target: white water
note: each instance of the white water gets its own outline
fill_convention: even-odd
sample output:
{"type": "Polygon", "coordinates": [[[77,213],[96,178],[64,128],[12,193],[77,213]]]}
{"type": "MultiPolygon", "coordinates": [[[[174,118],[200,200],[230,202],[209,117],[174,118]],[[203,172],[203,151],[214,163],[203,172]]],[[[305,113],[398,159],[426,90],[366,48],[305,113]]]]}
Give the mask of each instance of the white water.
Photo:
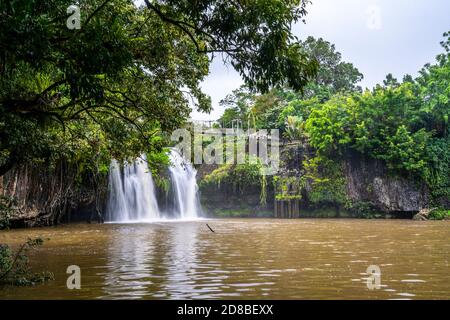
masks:
{"type": "Polygon", "coordinates": [[[176,216],[181,219],[194,219],[198,218],[201,212],[201,207],[198,195],[198,187],[196,177],[197,172],[190,162],[185,160],[176,149],[171,149],[170,156],[171,167],[169,168],[171,177],[174,196],[176,216]]]}
{"type": "MultiPolygon", "coordinates": [[[[148,222],[162,220],[165,218],[160,211],[156,198],[156,192],[152,176],[144,155],[142,157],[131,164],[125,164],[122,169],[117,160],[112,161],[110,166],[109,181],[109,191],[106,215],[107,222],[148,222]]],[[[198,187],[196,181],[196,176],[197,172],[190,162],[186,161],[177,150],[172,149],[169,154],[171,165],[169,169],[172,189],[173,199],[170,199],[172,203],[173,212],[169,212],[167,216],[182,220],[190,220],[197,219],[201,212],[201,207],[198,195],[198,187]]]]}
{"type": "Polygon", "coordinates": [[[116,222],[148,221],[160,219],[161,216],[155,194],[155,188],[151,173],[149,169],[144,155],[133,163],[124,165],[122,170],[116,160],[112,161],[110,166],[109,183],[109,192],[107,208],[107,221],[116,222]]]}

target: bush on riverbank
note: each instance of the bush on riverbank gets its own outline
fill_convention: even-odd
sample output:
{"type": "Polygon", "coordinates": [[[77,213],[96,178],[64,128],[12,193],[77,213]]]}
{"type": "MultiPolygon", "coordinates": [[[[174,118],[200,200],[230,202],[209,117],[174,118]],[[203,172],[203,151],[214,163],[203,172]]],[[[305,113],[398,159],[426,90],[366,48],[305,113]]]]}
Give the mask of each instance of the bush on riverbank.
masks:
{"type": "Polygon", "coordinates": [[[44,244],[44,240],[40,238],[29,239],[14,253],[8,245],[0,244],[0,285],[7,285],[26,286],[39,284],[54,279],[53,274],[49,272],[33,273],[29,265],[28,251],[44,244]]]}
{"type": "Polygon", "coordinates": [[[431,212],[428,218],[431,220],[449,220],[450,218],[450,210],[443,209],[441,208],[442,209],[438,209],[431,212]]]}

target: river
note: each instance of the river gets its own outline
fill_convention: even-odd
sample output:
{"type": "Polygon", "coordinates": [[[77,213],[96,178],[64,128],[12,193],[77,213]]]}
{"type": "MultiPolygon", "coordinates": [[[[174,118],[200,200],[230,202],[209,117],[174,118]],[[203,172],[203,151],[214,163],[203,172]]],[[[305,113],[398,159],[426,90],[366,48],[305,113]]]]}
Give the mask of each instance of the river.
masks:
{"type": "Polygon", "coordinates": [[[0,287],[0,299],[375,299],[450,299],[450,222],[418,222],[403,220],[289,220],[225,219],[189,222],[165,222],[145,224],[106,224],[100,225],[74,224],[49,228],[0,231],[0,241],[16,248],[29,237],[50,238],[43,246],[33,251],[30,258],[34,272],[46,270],[54,273],[56,279],[43,285],[32,287],[0,287]],[[78,265],[81,269],[81,290],[68,290],[66,270],[69,265],[78,265]],[[367,286],[367,267],[377,265],[381,271],[380,286],[370,291],[367,286]],[[207,222],[215,232],[208,230],[207,222]]]}

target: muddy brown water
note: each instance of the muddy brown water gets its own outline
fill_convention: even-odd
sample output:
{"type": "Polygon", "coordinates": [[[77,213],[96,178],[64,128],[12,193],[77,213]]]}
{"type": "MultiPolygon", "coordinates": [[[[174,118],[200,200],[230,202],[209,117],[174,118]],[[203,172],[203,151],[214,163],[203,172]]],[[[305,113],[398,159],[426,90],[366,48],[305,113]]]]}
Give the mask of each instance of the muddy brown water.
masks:
{"type": "Polygon", "coordinates": [[[0,299],[450,299],[450,222],[419,222],[400,220],[275,220],[226,219],[190,222],[165,222],[146,224],[112,224],[96,225],[78,224],[39,229],[0,231],[0,241],[16,248],[29,237],[50,238],[45,244],[30,255],[33,271],[49,270],[55,274],[55,280],[43,285],[32,287],[0,287],[0,299]],[[67,268],[70,264],[81,267],[81,290],[67,290],[67,268]],[[380,287],[368,290],[366,270],[372,264],[381,269],[380,287]],[[209,231],[206,222],[214,229],[215,233],[209,231]]]}

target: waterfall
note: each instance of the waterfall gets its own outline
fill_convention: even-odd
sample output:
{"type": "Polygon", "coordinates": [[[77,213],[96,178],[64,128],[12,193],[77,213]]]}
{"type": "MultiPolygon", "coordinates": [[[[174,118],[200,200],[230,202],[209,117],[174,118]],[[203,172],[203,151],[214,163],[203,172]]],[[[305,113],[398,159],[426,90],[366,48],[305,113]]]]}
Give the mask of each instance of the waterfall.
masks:
{"type": "Polygon", "coordinates": [[[179,152],[178,150],[171,148],[169,157],[170,155],[171,166],[169,169],[171,178],[174,197],[174,207],[176,216],[182,219],[193,219],[198,218],[202,211],[198,195],[198,188],[196,180],[196,176],[197,172],[190,162],[185,160],[179,152]]]}
{"type": "MultiPolygon", "coordinates": [[[[106,214],[106,221],[111,222],[142,222],[155,220],[163,218],[156,199],[156,192],[152,176],[147,163],[145,154],[141,158],[130,164],[125,162],[123,169],[116,160],[112,160],[110,165],[109,180],[109,190],[106,214]]],[[[170,201],[171,205],[170,210],[167,214],[167,217],[181,219],[194,219],[199,217],[202,211],[198,195],[198,188],[196,180],[196,176],[197,172],[190,162],[186,161],[176,149],[171,149],[169,156],[171,164],[169,170],[171,182],[171,196],[170,201]]]]}
{"type": "Polygon", "coordinates": [[[109,191],[107,207],[107,221],[114,222],[148,221],[161,218],[155,194],[155,188],[151,173],[147,164],[145,154],[141,158],[130,164],[126,163],[122,169],[117,161],[113,160],[110,165],[109,182],[109,191]]]}

